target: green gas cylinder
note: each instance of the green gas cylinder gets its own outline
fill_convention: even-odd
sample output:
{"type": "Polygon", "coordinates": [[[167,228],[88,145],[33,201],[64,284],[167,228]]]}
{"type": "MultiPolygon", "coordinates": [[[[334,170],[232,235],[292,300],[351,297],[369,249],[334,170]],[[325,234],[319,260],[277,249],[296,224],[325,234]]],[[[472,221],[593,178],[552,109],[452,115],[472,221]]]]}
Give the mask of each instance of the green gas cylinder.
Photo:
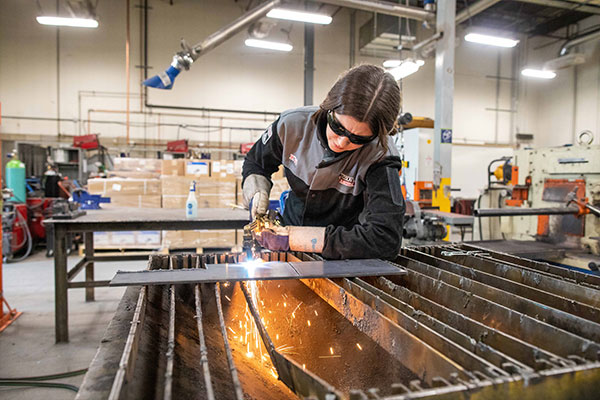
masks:
{"type": "Polygon", "coordinates": [[[22,202],[26,202],[26,187],[25,168],[25,164],[19,160],[16,156],[12,156],[14,157],[6,164],[6,186],[13,191],[13,196],[8,200],[13,201],[22,202]]]}

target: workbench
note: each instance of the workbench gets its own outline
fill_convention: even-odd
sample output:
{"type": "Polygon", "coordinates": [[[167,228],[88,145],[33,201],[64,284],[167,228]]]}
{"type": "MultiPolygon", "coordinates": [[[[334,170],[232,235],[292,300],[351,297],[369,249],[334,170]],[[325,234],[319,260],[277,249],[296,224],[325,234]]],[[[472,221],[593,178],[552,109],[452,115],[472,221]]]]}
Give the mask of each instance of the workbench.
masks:
{"type": "Polygon", "coordinates": [[[147,255],[129,255],[95,256],[94,251],[94,232],[111,231],[175,230],[242,229],[249,221],[248,211],[242,210],[220,209],[199,209],[197,219],[185,219],[184,210],[176,209],[158,209],[118,208],[120,209],[90,210],[86,214],[73,219],[50,219],[44,222],[52,225],[54,234],[55,302],[55,330],[56,342],[68,342],[68,289],[75,288],[85,288],[85,301],[94,301],[94,287],[108,286],[109,280],[99,281],[94,281],[94,262],[107,262],[146,259],[147,255]],[[66,236],[70,233],[83,233],[85,249],[84,257],[70,270],[67,269],[67,259],[66,236]],[[85,268],[85,282],[72,282],[73,278],[85,268]]]}

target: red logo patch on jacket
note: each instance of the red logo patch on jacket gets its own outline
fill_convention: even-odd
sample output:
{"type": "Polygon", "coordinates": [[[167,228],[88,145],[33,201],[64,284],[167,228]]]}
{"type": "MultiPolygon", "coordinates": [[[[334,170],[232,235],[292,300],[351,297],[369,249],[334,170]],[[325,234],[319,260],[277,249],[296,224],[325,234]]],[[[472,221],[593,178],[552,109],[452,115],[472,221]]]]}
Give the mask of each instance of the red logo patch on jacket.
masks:
{"type": "Polygon", "coordinates": [[[355,185],[355,178],[341,173],[339,176],[339,183],[348,187],[354,187],[355,185]]]}
{"type": "Polygon", "coordinates": [[[297,161],[298,163],[296,156],[294,154],[290,154],[289,159],[291,161],[295,164],[293,165],[297,165],[297,161]]]}

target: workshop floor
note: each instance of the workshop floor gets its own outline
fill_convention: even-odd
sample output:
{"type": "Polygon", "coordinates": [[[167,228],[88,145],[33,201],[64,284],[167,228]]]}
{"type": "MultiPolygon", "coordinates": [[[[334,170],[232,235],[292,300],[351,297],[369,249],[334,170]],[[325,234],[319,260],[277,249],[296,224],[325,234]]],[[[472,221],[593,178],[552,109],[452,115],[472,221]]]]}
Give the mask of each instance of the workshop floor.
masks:
{"type": "MultiPolygon", "coordinates": [[[[40,251],[21,263],[3,264],[4,294],[10,305],[23,313],[16,321],[0,334],[0,378],[24,377],[53,374],[87,368],[95,354],[105,329],[112,317],[125,288],[96,288],[96,302],[86,303],[84,299],[84,289],[69,289],[69,330],[70,342],[66,344],[55,344],[54,317],[54,275],[53,258],[45,258],[45,252],[40,251]]],[[[6,400],[29,399],[73,399],[76,393],[63,389],[27,388],[12,388],[0,387],[0,399],[6,400]]],[[[96,263],[95,276],[97,280],[110,279],[117,270],[138,270],[146,267],[148,261],[132,261],[115,263],[96,263]]],[[[82,375],[57,381],[79,386],[83,379],[82,375]]],[[[70,256],[69,261],[69,268],[77,262],[78,256],[70,256]]],[[[83,279],[84,274],[80,273],[79,280],[83,279]]]]}

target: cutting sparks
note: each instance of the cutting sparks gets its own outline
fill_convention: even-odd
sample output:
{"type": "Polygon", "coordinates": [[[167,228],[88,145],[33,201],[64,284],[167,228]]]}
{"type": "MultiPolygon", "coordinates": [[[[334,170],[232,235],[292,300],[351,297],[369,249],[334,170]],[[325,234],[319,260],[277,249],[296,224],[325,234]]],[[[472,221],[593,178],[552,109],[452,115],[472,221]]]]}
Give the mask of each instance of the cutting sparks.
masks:
{"type": "Polygon", "coordinates": [[[362,351],[363,350],[361,345],[358,343],[356,343],[357,348],[362,351]]]}
{"type": "Polygon", "coordinates": [[[334,355],[334,352],[333,347],[330,347],[330,354],[333,355],[334,355]]]}
{"type": "Polygon", "coordinates": [[[310,320],[307,320],[307,324],[310,328],[311,324],[310,320]]]}

